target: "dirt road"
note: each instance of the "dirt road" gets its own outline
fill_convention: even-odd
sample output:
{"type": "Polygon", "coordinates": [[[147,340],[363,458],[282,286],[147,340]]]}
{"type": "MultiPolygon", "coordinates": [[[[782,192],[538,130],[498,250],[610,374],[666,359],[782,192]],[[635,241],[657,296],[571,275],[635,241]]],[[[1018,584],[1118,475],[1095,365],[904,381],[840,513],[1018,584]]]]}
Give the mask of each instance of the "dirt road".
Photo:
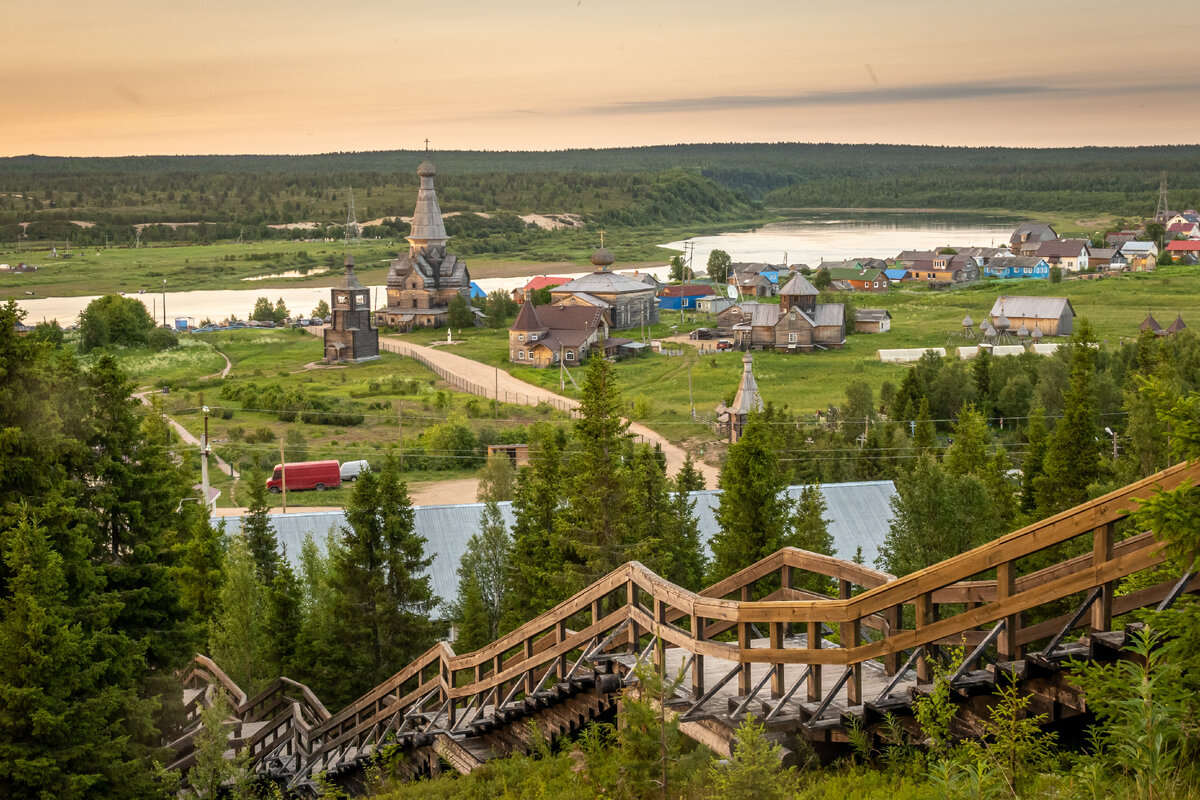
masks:
{"type": "MultiPolygon", "coordinates": [[[[380,336],[380,348],[414,358],[458,378],[454,385],[461,390],[489,398],[499,397],[509,402],[533,406],[543,402],[559,408],[577,408],[579,402],[517,379],[507,372],[449,352],[444,348],[433,348],[415,344],[392,337],[380,336]]],[[[651,429],[638,423],[631,423],[629,429],[640,441],[659,444],[666,458],[669,474],[678,471],[685,459],[685,452],[651,429]]],[[[716,489],[719,475],[718,468],[696,461],[696,466],[704,478],[706,488],[716,489]]]]}

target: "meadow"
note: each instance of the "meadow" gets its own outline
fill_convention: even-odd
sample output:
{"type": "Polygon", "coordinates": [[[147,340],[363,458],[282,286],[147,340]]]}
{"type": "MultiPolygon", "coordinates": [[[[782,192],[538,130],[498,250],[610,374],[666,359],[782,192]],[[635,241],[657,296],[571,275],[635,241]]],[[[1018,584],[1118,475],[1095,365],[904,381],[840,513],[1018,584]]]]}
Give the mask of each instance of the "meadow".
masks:
{"type": "MultiPolygon", "coordinates": [[[[294,329],[244,330],[182,336],[180,348],[153,355],[133,348],[117,352],[119,359],[139,387],[169,390],[157,395],[165,410],[197,438],[204,430],[203,406],[209,406],[209,433],[215,453],[235,465],[254,463],[263,470],[279,462],[280,442],[284,441],[286,460],[327,459],[380,461],[390,451],[419,452],[419,439],[429,428],[453,420],[468,426],[479,441],[501,440],[535,422],[566,421],[562,414],[551,409],[498,404],[448,389],[434,374],[415,361],[385,352],[380,359],[351,367],[311,367],[323,357],[321,339],[294,329]],[[331,407],[335,425],[280,420],[280,414],[222,396],[250,384],[303,393],[304,397],[331,407]],[[224,367],[223,352],[234,365],[226,379],[197,380],[224,367]],[[400,447],[402,424],[404,448],[400,447]]],[[[410,483],[473,476],[478,466],[464,466],[448,455],[422,452],[419,459],[408,463],[405,476],[410,483]]],[[[288,506],[341,505],[348,499],[349,489],[290,493],[288,506]]],[[[211,484],[222,491],[220,506],[236,505],[229,478],[214,467],[210,471],[211,484]]]]}

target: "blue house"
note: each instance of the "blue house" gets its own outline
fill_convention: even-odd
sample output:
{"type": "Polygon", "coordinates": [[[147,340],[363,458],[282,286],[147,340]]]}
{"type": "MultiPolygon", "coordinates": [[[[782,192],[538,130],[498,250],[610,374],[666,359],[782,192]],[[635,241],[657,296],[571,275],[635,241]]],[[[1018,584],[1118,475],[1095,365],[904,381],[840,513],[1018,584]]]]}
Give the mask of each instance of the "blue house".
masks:
{"type": "Polygon", "coordinates": [[[883,270],[888,279],[893,283],[902,281],[907,276],[908,270],[905,268],[890,268],[883,270]]]}
{"type": "Polygon", "coordinates": [[[470,299],[485,298],[487,297],[487,293],[475,282],[471,280],[470,285],[470,299]]]}
{"type": "Polygon", "coordinates": [[[661,290],[658,297],[660,310],[678,310],[685,309],[692,310],[696,309],[698,300],[703,297],[713,296],[715,293],[711,285],[667,285],[661,290]]]}
{"type": "Polygon", "coordinates": [[[992,258],[985,265],[985,273],[989,276],[1007,279],[1019,279],[1023,278],[1042,279],[1048,279],[1050,267],[1045,259],[1033,256],[1010,256],[992,258]]]}

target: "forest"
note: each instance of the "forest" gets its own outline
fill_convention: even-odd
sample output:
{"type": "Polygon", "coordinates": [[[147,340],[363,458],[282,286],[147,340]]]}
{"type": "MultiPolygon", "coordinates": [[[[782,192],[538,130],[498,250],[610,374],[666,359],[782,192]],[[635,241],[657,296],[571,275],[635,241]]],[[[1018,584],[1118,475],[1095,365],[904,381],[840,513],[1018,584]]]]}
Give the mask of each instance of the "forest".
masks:
{"type": "MultiPolygon", "coordinates": [[[[0,794],[7,797],[279,796],[279,787],[249,775],[241,758],[226,759],[229,736],[219,704],[207,715],[196,768],[185,777],[161,769],[181,720],[180,673],[194,652],[208,653],[251,694],[281,672],[309,685],[335,711],[456,627],[455,649],[463,653],[511,630],[632,557],[686,588],[712,583],[786,544],[828,554],[832,547],[820,493],[810,488],[796,504],[780,499],[788,483],[887,475],[897,481],[893,521],[878,566],[903,575],[985,542],[1029,519],[1045,517],[1182,458],[1200,457],[1200,343],[1188,331],[1166,338],[1148,335],[1110,351],[1097,345],[1085,320],[1054,360],[977,360],[966,366],[928,358],[878,398],[852,384],[835,423],[799,421],[772,407],[751,417],[740,440],[731,446],[720,478],[719,531],[706,553],[699,539],[689,492],[700,484],[691,465],[668,479],[660,453],[631,439],[613,365],[594,358],[583,373],[580,414],[568,425],[533,426],[531,464],[514,474],[506,459],[491,460],[480,474],[484,519],[459,567],[456,597],[434,598],[398,459],[389,457],[357,482],[346,505],[347,524],[293,554],[283,554],[270,525],[263,482],[250,478],[250,513],[239,531],[214,528],[193,498],[194,452],[176,442],[159,408],[132,399],[128,380],[100,343],[85,368],[60,338],[15,335],[20,312],[11,302],[0,308],[0,459],[0,794]],[[507,530],[496,506],[511,498],[516,522],[507,530]],[[1111,452],[1105,427],[1118,430],[1118,453],[1111,452]]],[[[1015,690],[1000,694],[982,740],[951,737],[944,680],[915,707],[925,738],[900,736],[881,745],[859,736],[833,764],[807,755],[798,767],[782,768],[775,745],[752,720],[743,725],[734,759],[722,763],[653,713],[653,697],[664,688],[647,673],[614,722],[590,727],[578,740],[538,741],[529,755],[495,761],[470,776],[402,785],[390,778],[386,751],[371,772],[381,797],[669,797],[1196,797],[1200,606],[1191,601],[1139,617],[1147,632],[1133,642],[1141,658],[1112,667],[1079,667],[1075,679],[1093,701],[1089,738],[1061,742],[1015,690]]],[[[1186,570],[1200,541],[1200,490],[1186,486],[1156,495],[1137,513],[1137,530],[1152,529],[1171,547],[1166,572],[1186,570]]],[[[1116,591],[1132,591],[1155,576],[1138,574],[1116,591]]],[[[816,580],[807,588],[834,594],[832,582],[816,580]]]]}
{"type": "MultiPolygon", "coordinates": [[[[1014,212],[1066,211],[1142,217],[1154,211],[1161,177],[1166,174],[1173,208],[1200,206],[1200,146],[1026,149],[778,143],[774,144],[701,144],[614,149],[541,152],[448,151],[435,153],[442,210],[498,215],[498,221],[470,225],[494,230],[459,230],[456,235],[475,240],[522,224],[515,215],[574,213],[592,225],[617,227],[747,220],[763,216],[762,207],[1003,209],[1014,212]]],[[[416,165],[426,154],[410,150],[304,156],[164,156],[113,158],[12,157],[0,159],[0,242],[15,242],[22,229],[30,241],[71,241],[90,245],[133,242],[133,225],[145,225],[143,241],[209,242],[242,238],[340,237],[353,188],[359,222],[409,215],[417,188],[416,165]],[[314,229],[269,228],[302,222],[317,223],[314,229]],[[205,223],[201,226],[154,225],[184,221],[205,223]],[[81,228],[72,219],[95,223],[81,228]]],[[[364,232],[368,235],[404,235],[402,223],[364,232]]]]}

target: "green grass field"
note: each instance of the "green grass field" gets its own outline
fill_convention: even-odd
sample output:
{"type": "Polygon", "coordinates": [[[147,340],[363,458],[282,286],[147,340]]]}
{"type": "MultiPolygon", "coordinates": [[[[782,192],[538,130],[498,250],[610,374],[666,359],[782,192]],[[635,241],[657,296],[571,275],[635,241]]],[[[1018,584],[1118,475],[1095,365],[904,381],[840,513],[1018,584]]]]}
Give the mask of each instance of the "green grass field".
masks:
{"type": "MultiPolygon", "coordinates": [[[[279,441],[294,431],[304,438],[303,452],[285,454],[288,460],[335,458],[341,461],[358,459],[379,460],[399,443],[402,414],[403,438],[409,448],[426,428],[453,418],[461,419],[478,435],[488,430],[497,433],[542,421],[565,422],[565,416],[550,409],[501,404],[493,410],[491,402],[449,390],[432,372],[411,359],[384,352],[379,360],[349,367],[305,369],[322,357],[322,340],[305,332],[291,329],[245,330],[183,336],[183,347],[155,355],[133,348],[117,353],[139,388],[168,387],[169,394],[161,395],[165,410],[197,437],[203,430],[203,405],[210,407],[209,432],[216,453],[234,464],[246,459],[273,464],[278,462],[279,441]],[[270,385],[303,390],[307,395],[332,401],[338,411],[363,415],[362,424],[330,425],[280,421],[275,412],[250,408],[238,401],[221,398],[221,388],[253,382],[261,387],[270,385]],[[222,370],[224,361],[218,350],[228,355],[234,367],[226,380],[196,378],[222,370]]],[[[348,496],[348,490],[320,492],[289,493],[289,505],[340,505],[348,496]]],[[[454,468],[406,470],[406,479],[412,482],[464,477],[475,471],[454,468]]],[[[233,505],[228,478],[210,470],[213,485],[223,490],[220,506],[233,505]]]]}

